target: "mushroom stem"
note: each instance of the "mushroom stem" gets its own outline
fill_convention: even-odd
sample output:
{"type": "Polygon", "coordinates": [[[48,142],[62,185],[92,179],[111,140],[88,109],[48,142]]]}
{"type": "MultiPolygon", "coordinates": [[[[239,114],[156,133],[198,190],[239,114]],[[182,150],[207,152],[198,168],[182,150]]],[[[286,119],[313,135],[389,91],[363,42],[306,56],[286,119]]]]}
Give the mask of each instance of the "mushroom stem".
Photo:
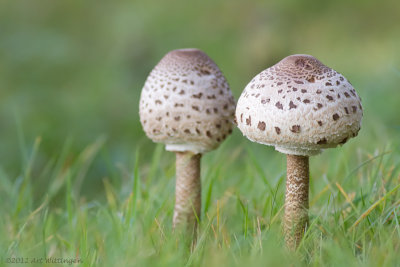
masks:
{"type": "Polygon", "coordinates": [[[200,219],[201,205],[201,191],[200,168],[200,164],[201,154],[195,154],[191,152],[176,152],[176,199],[173,220],[173,229],[182,228],[186,228],[187,232],[195,234],[198,220],[200,219]]]}
{"type": "Polygon", "coordinates": [[[308,195],[309,195],[309,156],[287,155],[287,156],[287,174],[286,189],[285,204],[284,227],[285,241],[288,248],[294,251],[298,246],[303,236],[306,228],[309,223],[308,215],[309,201],[308,195]]]}

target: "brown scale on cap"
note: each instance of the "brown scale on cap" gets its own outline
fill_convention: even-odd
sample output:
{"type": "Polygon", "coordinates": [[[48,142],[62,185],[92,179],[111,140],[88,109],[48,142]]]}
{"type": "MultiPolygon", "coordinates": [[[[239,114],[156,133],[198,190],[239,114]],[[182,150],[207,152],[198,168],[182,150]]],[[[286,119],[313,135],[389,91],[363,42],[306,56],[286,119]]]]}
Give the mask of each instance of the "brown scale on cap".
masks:
{"type": "Polygon", "coordinates": [[[197,49],[182,49],[172,51],[164,56],[151,72],[146,81],[142,91],[139,110],[141,122],[146,135],[155,142],[160,142],[167,145],[167,150],[182,151],[191,151],[195,153],[202,153],[216,148],[222,141],[221,136],[230,134],[234,117],[235,102],[225,78],[215,63],[203,52],[197,49]]]}
{"type": "Polygon", "coordinates": [[[248,119],[238,120],[238,126],[242,133],[251,140],[261,143],[275,146],[277,150],[285,153],[308,156],[318,154],[322,149],[333,147],[342,144],[344,139],[352,136],[359,131],[362,116],[361,101],[353,87],[341,74],[326,66],[314,57],[307,55],[293,55],[285,58],[273,66],[265,70],[252,79],[246,87],[238,101],[236,112],[238,118],[250,118],[257,123],[249,123],[248,119]],[[265,129],[261,131],[258,126],[258,122],[265,122],[265,129]]]}

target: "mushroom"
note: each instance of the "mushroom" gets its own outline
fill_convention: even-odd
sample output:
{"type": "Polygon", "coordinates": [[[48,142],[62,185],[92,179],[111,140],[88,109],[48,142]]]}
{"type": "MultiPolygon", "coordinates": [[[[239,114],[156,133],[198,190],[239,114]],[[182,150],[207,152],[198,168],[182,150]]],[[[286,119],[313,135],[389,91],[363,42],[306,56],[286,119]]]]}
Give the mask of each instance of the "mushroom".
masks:
{"type": "Polygon", "coordinates": [[[308,223],[309,163],[309,157],[321,153],[323,149],[336,147],[345,143],[351,138],[356,136],[360,129],[363,112],[360,98],[350,83],[344,76],[323,64],[313,56],[300,54],[286,57],[275,65],[259,73],[246,87],[239,98],[236,110],[236,120],[239,128],[246,137],[254,142],[274,146],[277,151],[286,154],[287,160],[287,173],[284,221],[283,225],[286,244],[291,250],[298,247],[308,223]]]}
{"type": "Polygon", "coordinates": [[[226,79],[216,64],[203,52],[197,49],[179,49],[167,53],[149,74],[141,93],[139,113],[141,123],[146,134],[153,141],[165,144],[167,151],[176,152],[176,199],[173,220],[173,228],[184,227],[192,232],[196,230],[198,217],[200,219],[201,203],[200,161],[202,154],[217,148],[222,141],[231,133],[235,108],[235,102],[226,79]]]}

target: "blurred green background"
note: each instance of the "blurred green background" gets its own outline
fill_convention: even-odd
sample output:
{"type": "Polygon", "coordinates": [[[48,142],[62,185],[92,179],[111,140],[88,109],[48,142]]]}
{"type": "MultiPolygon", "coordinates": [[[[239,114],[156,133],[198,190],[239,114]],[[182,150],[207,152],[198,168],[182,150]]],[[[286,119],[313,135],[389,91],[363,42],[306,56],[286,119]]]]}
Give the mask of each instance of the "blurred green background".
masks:
{"type": "MultiPolygon", "coordinates": [[[[371,153],[388,148],[398,151],[400,132],[400,52],[400,2],[363,0],[351,1],[284,0],[268,1],[179,1],[175,0],[163,1],[106,1],[2,0],[0,7],[0,171],[16,179],[24,169],[35,138],[42,137],[32,172],[35,182],[43,184],[41,194],[47,190],[48,176],[42,174],[44,168],[58,157],[63,149],[68,151],[66,162],[74,162],[80,153],[92,143],[102,144],[85,177],[81,193],[89,199],[99,197],[103,192],[102,179],[106,177],[123,186],[120,173],[132,172],[136,149],[140,149],[140,163],[144,173],[155,147],[144,135],[138,117],[138,105],[141,89],[149,72],[168,51],[179,48],[194,47],[204,50],[219,66],[226,76],[236,99],[253,76],[290,54],[299,53],[311,54],[349,79],[362,99],[365,112],[361,133],[348,145],[357,148],[362,147],[371,153]]],[[[237,146],[248,147],[261,157],[278,157],[274,150],[247,142],[237,129],[223,146],[225,150],[232,150],[237,146]]],[[[325,152],[319,162],[326,162],[332,154],[325,152]]],[[[173,154],[163,153],[171,157],[164,164],[173,164],[173,154]]]]}

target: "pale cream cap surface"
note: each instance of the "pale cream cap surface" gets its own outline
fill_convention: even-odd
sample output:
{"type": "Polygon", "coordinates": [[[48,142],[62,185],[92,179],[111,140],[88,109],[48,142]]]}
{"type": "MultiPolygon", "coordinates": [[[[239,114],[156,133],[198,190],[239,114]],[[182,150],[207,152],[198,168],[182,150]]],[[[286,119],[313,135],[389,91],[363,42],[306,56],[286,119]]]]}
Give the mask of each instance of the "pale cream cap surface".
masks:
{"type": "Polygon", "coordinates": [[[166,144],[166,149],[172,151],[190,151],[194,153],[203,153],[216,148],[232,131],[232,126],[235,108],[235,102],[229,87],[228,83],[216,64],[203,52],[197,49],[179,49],[167,53],[150,73],[142,90],[139,107],[140,121],[147,136],[154,141],[166,144]]]}
{"type": "Polygon", "coordinates": [[[346,142],[357,135],[360,129],[363,112],[360,98],[352,86],[344,76],[328,67],[310,55],[293,55],[285,58],[273,66],[263,71],[255,77],[246,87],[239,98],[236,110],[236,119],[238,127],[247,138],[258,143],[274,146],[277,151],[287,154],[311,156],[320,153],[322,149],[335,147],[346,142]]]}

